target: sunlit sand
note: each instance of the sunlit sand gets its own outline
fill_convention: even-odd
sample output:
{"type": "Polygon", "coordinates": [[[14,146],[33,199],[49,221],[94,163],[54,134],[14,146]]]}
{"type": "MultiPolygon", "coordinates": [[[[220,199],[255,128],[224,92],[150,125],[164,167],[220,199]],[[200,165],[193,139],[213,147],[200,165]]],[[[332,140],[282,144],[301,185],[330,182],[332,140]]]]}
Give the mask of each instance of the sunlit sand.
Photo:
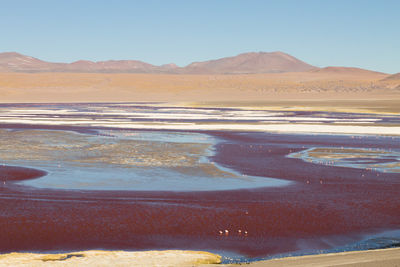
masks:
{"type": "Polygon", "coordinates": [[[216,264],[220,262],[220,256],[205,252],[189,251],[157,251],[137,252],[115,251],[87,251],[56,254],[22,253],[13,253],[0,255],[0,266],[83,266],[146,266],[153,267],[157,266],[176,267],[183,267],[196,266],[204,264],[216,264]]]}

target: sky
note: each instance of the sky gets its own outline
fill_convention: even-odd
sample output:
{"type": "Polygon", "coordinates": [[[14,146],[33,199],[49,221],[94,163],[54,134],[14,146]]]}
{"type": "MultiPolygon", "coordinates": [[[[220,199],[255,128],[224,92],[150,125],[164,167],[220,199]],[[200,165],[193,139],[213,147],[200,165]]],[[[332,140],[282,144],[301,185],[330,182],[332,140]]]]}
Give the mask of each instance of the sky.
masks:
{"type": "Polygon", "coordinates": [[[114,59],[135,59],[158,65],[172,63],[183,66],[193,62],[232,56],[246,52],[271,51],[283,51],[317,67],[340,66],[359,67],[389,73],[400,73],[400,0],[212,0],[139,0],[0,0],[0,52],[12,51],[54,62],[71,62],[82,59],[95,61],[114,59]]]}

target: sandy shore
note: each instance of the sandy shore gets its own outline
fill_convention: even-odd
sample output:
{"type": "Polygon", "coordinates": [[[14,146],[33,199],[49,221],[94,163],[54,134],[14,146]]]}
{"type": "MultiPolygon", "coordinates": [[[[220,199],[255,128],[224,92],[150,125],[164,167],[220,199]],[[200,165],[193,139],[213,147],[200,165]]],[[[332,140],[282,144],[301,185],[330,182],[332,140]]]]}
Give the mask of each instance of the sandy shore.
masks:
{"type": "Polygon", "coordinates": [[[22,253],[12,253],[0,255],[0,266],[88,266],[143,266],[154,267],[152,266],[178,267],[195,266],[205,264],[214,264],[220,262],[220,256],[208,252],[192,251],[174,251],[176,250],[162,251],[128,252],[123,251],[94,251],[72,252],[73,253],[56,254],[22,253]]]}
{"type": "Polygon", "coordinates": [[[206,252],[194,251],[181,251],[177,250],[161,251],[128,252],[124,251],[88,251],[59,254],[19,253],[12,253],[0,255],[0,266],[107,266],[167,266],[181,267],[192,266],[199,266],[203,267],[214,266],[247,266],[251,267],[316,266],[357,266],[368,267],[372,266],[389,267],[400,266],[400,248],[383,249],[366,251],[359,251],[292,257],[255,262],[248,264],[219,264],[221,259],[218,255],[206,252]]]}
{"type": "MultiPolygon", "coordinates": [[[[256,267],[277,267],[314,266],[319,266],[321,267],[326,266],[367,267],[379,266],[380,267],[391,267],[400,266],[400,248],[392,248],[388,249],[384,249],[365,251],[359,251],[338,253],[315,255],[296,257],[292,257],[256,262],[249,264],[243,264],[243,266],[256,267]]],[[[206,265],[209,266],[239,266],[234,264],[235,265],[206,265]]]]}

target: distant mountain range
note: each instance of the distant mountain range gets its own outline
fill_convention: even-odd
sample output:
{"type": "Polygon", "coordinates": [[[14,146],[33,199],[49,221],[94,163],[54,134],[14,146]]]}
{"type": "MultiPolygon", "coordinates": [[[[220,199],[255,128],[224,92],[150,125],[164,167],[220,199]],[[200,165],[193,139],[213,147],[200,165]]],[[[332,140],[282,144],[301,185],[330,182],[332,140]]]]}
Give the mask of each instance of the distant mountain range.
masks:
{"type": "Polygon", "coordinates": [[[311,71],[312,72],[355,72],[369,72],[369,71],[355,68],[331,67],[321,69],[306,63],[288,54],[281,52],[253,52],[240,54],[236,56],[200,62],[194,62],[184,67],[180,67],[174,64],[167,64],[159,66],[136,60],[113,60],[92,62],[94,61],[81,60],[70,63],[55,63],[43,61],[39,59],[14,52],[7,52],[5,53],[0,53],[0,72],[69,72],[92,73],[136,73],[179,74],[245,74],[268,73],[297,72],[311,71]]]}

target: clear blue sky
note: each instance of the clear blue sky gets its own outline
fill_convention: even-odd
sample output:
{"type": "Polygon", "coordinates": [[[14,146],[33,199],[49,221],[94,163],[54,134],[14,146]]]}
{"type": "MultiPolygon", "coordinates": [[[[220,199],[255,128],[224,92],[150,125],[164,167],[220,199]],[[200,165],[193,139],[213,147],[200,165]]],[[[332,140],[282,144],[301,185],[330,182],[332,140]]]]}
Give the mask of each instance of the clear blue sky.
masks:
{"type": "Polygon", "coordinates": [[[311,64],[322,67],[330,65],[359,67],[391,73],[400,72],[400,0],[290,0],[196,0],[145,0],[141,1],[127,0],[0,0],[0,52],[15,51],[49,61],[71,62],[79,59],[96,60],[121,59],[136,59],[159,65],[172,62],[182,66],[194,61],[213,59],[251,51],[283,51],[311,64]]]}

